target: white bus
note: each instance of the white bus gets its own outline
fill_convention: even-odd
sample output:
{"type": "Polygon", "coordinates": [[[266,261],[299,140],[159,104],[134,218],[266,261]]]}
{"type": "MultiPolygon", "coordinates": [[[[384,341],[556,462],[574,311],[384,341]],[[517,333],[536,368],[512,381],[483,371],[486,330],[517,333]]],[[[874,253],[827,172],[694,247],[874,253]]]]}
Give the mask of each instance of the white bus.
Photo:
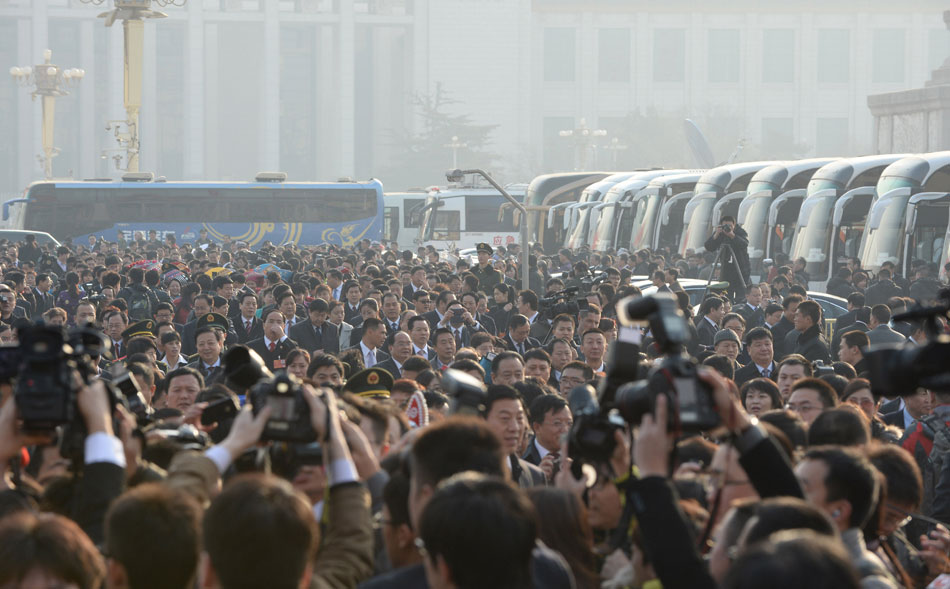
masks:
{"type": "MultiPolygon", "coordinates": [[[[470,187],[434,188],[429,191],[423,210],[418,242],[423,245],[449,250],[472,248],[483,242],[495,247],[520,242],[520,226],[514,210],[510,207],[502,207],[507,201],[494,187],[470,187]]],[[[528,184],[511,184],[504,187],[507,193],[519,201],[523,201],[528,184]]]]}
{"type": "Polygon", "coordinates": [[[395,193],[384,193],[384,200],[383,239],[388,243],[393,241],[397,242],[400,249],[414,249],[419,239],[419,229],[422,222],[423,210],[427,196],[427,192],[421,189],[395,193]]]}

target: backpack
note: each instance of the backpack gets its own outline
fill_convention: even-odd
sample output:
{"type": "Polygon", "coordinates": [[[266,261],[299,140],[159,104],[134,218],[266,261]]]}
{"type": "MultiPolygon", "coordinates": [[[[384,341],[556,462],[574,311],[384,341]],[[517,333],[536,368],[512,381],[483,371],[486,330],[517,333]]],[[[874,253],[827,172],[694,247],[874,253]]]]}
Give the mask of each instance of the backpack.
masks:
{"type": "MultiPolygon", "coordinates": [[[[920,432],[925,438],[933,441],[933,446],[929,456],[921,444],[917,444],[913,451],[914,458],[920,468],[923,480],[923,498],[919,512],[929,516],[932,512],[933,502],[936,490],[945,461],[950,459],[950,426],[940,416],[931,415],[918,420],[922,427],[920,432]]],[[[912,431],[908,429],[901,441],[902,447],[905,440],[912,431]]]]}
{"type": "Polygon", "coordinates": [[[138,288],[134,288],[127,301],[130,319],[141,320],[146,320],[152,317],[151,301],[148,291],[138,288]]]}

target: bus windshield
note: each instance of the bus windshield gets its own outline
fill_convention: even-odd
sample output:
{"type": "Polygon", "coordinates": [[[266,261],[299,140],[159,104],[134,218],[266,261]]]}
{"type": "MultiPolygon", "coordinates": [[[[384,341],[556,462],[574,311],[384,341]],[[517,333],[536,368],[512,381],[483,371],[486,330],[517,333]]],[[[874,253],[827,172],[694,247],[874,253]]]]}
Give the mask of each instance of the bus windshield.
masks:
{"type": "Polygon", "coordinates": [[[861,256],[862,266],[876,271],[885,262],[899,263],[899,257],[904,226],[905,214],[910,195],[896,195],[886,199],[878,200],[872,207],[861,248],[861,256]]]}
{"type": "Polygon", "coordinates": [[[790,259],[797,259],[802,256],[806,261],[806,271],[812,276],[826,276],[828,272],[830,243],[834,208],[837,198],[837,192],[816,197],[812,196],[805,200],[800,211],[798,225],[790,259]]]}
{"type": "Polygon", "coordinates": [[[710,225],[712,217],[712,211],[717,201],[714,195],[703,195],[698,191],[700,185],[697,184],[697,193],[699,200],[694,207],[688,208],[688,218],[684,218],[684,228],[679,251],[682,255],[688,248],[697,251],[703,249],[706,241],[710,236],[710,225]]]}
{"type": "MultiPolygon", "coordinates": [[[[583,244],[586,244],[586,238],[589,227],[588,223],[592,206],[587,206],[579,210],[576,222],[568,239],[568,247],[578,247],[583,244]]],[[[592,191],[585,202],[590,203],[599,201],[600,191],[592,191]]]]}
{"type": "Polygon", "coordinates": [[[633,218],[633,226],[635,230],[630,243],[632,249],[639,250],[644,248],[651,247],[656,225],[656,221],[659,215],[659,208],[661,200],[660,196],[658,192],[652,192],[638,199],[636,214],[633,218]]]}
{"type": "Polygon", "coordinates": [[[185,240],[194,239],[199,229],[205,229],[213,239],[245,241],[251,246],[267,241],[278,243],[318,244],[323,243],[353,244],[360,239],[380,239],[382,234],[382,188],[379,182],[301,185],[270,185],[235,183],[173,183],[38,183],[29,188],[24,216],[24,228],[46,231],[63,238],[75,238],[93,235],[113,240],[123,237],[131,239],[134,233],[157,229],[163,238],[168,233],[185,240]]]}
{"type": "Polygon", "coordinates": [[[765,254],[765,249],[768,232],[768,213],[772,201],[771,192],[767,195],[756,196],[749,198],[749,206],[743,221],[743,226],[749,237],[749,252],[753,273],[757,273],[759,269],[756,264],[761,264],[765,254]]]}

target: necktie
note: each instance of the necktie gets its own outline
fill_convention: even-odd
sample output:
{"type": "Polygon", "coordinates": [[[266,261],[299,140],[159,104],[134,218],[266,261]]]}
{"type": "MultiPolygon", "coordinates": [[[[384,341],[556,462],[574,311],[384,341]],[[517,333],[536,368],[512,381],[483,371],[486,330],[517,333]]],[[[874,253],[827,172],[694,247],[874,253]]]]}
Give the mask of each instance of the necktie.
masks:
{"type": "Polygon", "coordinates": [[[367,354],[367,368],[373,367],[376,363],[376,359],[375,352],[374,350],[370,350],[367,354]]]}
{"type": "Polygon", "coordinates": [[[274,352],[276,348],[276,344],[275,342],[271,342],[269,345],[269,348],[270,352],[274,352]]]}
{"type": "Polygon", "coordinates": [[[523,343],[519,344],[518,345],[518,351],[520,355],[524,356],[525,352],[524,345],[523,343]]]}
{"type": "Polygon", "coordinates": [[[763,377],[768,378],[770,377],[770,370],[769,372],[768,368],[763,368],[761,372],[763,377]]]}
{"type": "Polygon", "coordinates": [[[251,330],[252,322],[251,320],[247,320],[246,322],[245,320],[245,330],[246,332],[250,332],[251,330]]]}
{"type": "Polygon", "coordinates": [[[454,334],[456,343],[456,348],[459,349],[462,347],[461,330],[457,329],[456,329],[454,334]]]}
{"type": "Polygon", "coordinates": [[[320,327],[316,327],[315,330],[315,336],[317,341],[320,342],[322,341],[322,330],[320,327]]]}
{"type": "Polygon", "coordinates": [[[397,322],[392,322],[391,325],[393,332],[395,332],[399,331],[399,326],[397,322]]]}

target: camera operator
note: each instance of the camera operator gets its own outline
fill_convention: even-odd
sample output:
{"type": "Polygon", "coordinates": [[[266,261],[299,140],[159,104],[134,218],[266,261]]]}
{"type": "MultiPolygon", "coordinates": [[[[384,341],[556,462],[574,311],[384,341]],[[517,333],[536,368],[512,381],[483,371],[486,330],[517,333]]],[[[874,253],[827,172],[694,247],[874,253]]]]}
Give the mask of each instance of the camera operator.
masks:
{"type": "MultiPolygon", "coordinates": [[[[311,387],[303,385],[303,394],[310,411],[311,423],[319,440],[324,440],[329,488],[326,501],[328,528],[323,543],[309,504],[286,481],[260,475],[241,476],[231,482],[213,502],[205,514],[203,526],[205,553],[202,575],[205,586],[234,587],[345,587],[352,586],[372,573],[373,537],[367,493],[359,478],[345,439],[335,396],[328,392],[320,399],[311,387]],[[311,563],[311,555],[318,544],[320,549],[311,563]]],[[[242,444],[237,444],[228,454],[233,458],[242,444]]],[[[267,417],[266,407],[254,421],[267,417]]],[[[244,419],[250,418],[250,409],[243,409],[244,419]]]]}
{"type": "MultiPolygon", "coordinates": [[[[706,569],[692,539],[688,523],[676,503],[676,495],[670,480],[670,455],[675,440],[667,431],[668,403],[665,395],[658,395],[654,415],[646,414],[641,422],[634,446],[634,461],[639,470],[639,478],[631,481],[629,490],[634,510],[645,544],[651,547],[653,565],[664,587],[716,587],[715,583],[706,569]]],[[[712,387],[715,404],[726,428],[735,438],[734,447],[739,453],[739,462],[759,496],[763,498],[782,496],[805,497],[785,455],[763,429],[750,420],[730,391],[727,381],[711,370],[702,370],[698,376],[712,387]]]]}
{"type": "MultiPolygon", "coordinates": [[[[95,543],[101,543],[103,539],[103,519],[110,502],[121,494],[126,482],[126,455],[122,443],[113,428],[111,407],[105,383],[98,380],[87,386],[82,387],[77,396],[77,405],[87,433],[83,442],[84,450],[83,455],[82,476],[78,478],[72,497],[67,503],[72,518],[95,543]]],[[[28,441],[28,437],[17,428],[17,405],[13,395],[7,397],[0,411],[0,463],[6,467],[28,441]]]]}
{"type": "Polygon", "coordinates": [[[747,233],[742,228],[737,226],[734,218],[730,216],[724,216],[712,236],[703,244],[706,250],[712,252],[719,251],[722,267],[721,278],[729,283],[728,292],[732,301],[738,302],[745,296],[746,286],[750,272],[750,263],[748,253],[749,242],[747,233]],[[722,249],[725,245],[727,249],[722,249]]]}

